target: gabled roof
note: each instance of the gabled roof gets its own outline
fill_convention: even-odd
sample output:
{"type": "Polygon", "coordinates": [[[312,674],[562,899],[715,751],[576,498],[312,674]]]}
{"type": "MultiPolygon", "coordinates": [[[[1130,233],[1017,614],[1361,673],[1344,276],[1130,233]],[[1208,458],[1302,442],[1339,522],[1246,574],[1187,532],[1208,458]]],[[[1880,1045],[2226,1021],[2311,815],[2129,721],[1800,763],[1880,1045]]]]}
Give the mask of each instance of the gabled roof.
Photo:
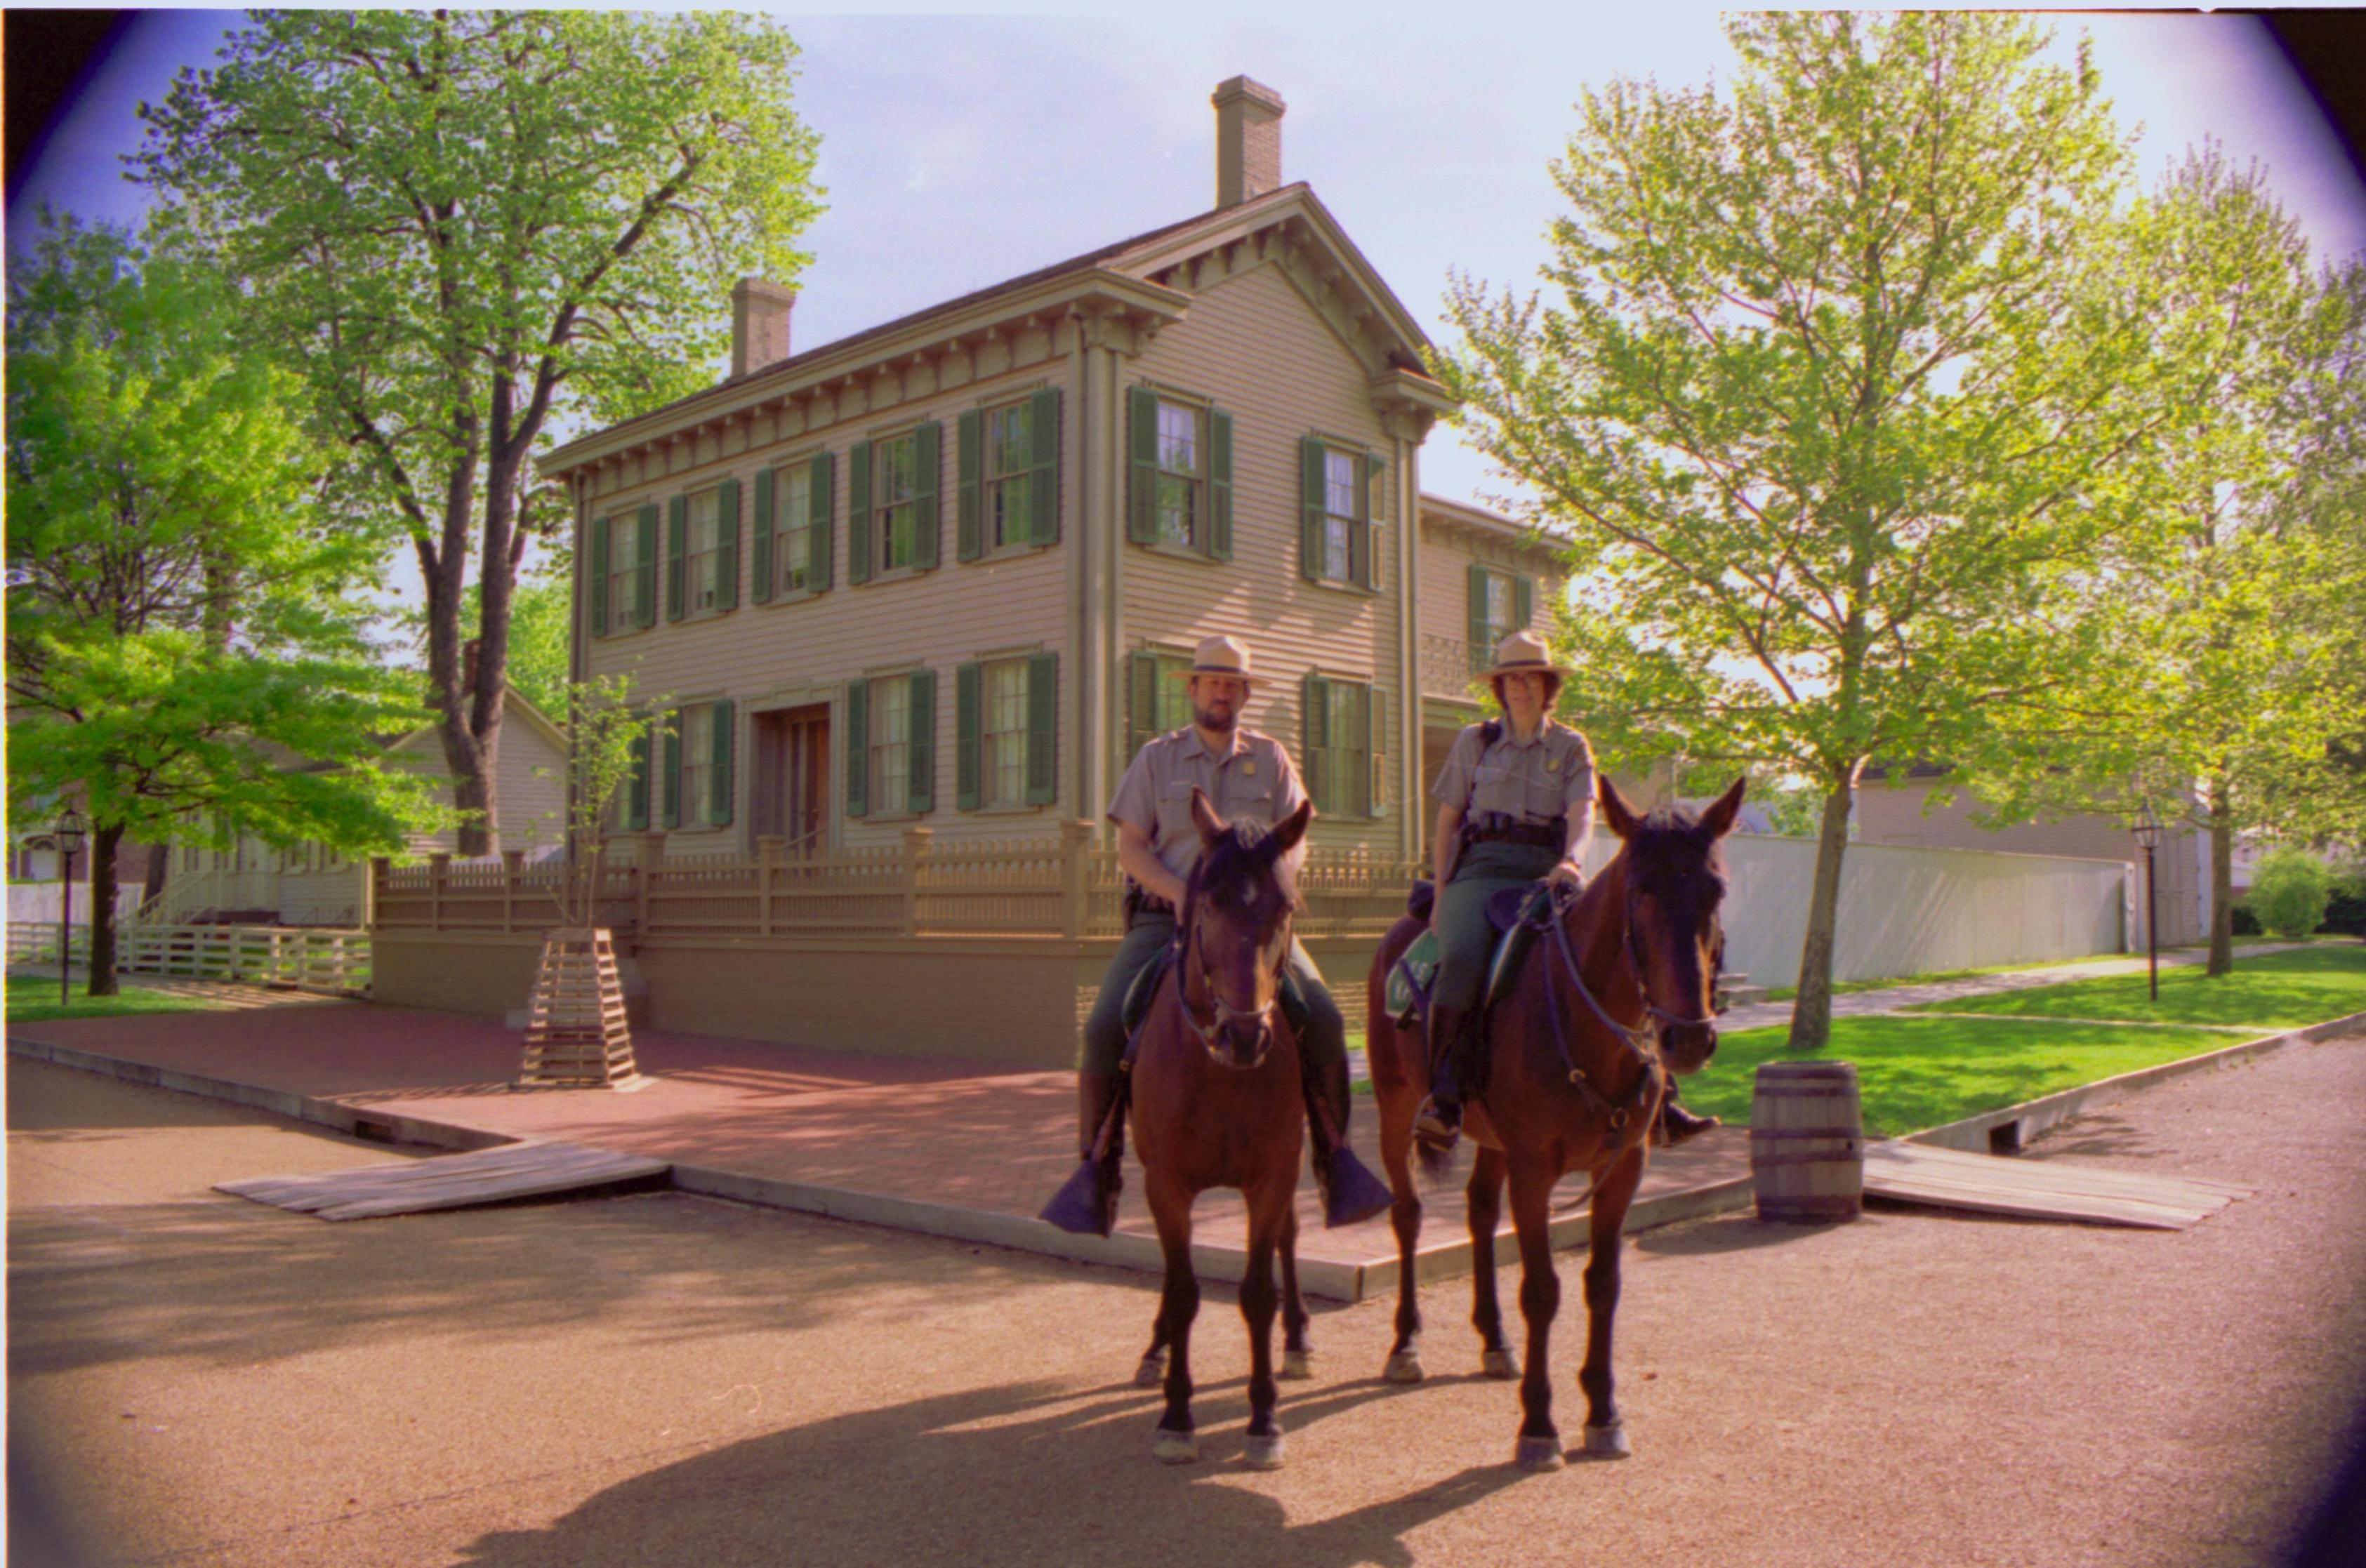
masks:
{"type": "Polygon", "coordinates": [[[726,416],[813,385],[852,376],[935,340],[957,337],[999,308],[1065,305],[1084,299],[1160,321],[1188,315],[1194,263],[1202,256],[1282,231],[1285,252],[1304,258],[1307,278],[1342,297],[1354,321],[1368,324],[1372,342],[1369,365],[1376,393],[1387,387],[1403,399],[1442,409],[1451,402],[1421,365],[1429,340],[1307,185],[1300,181],[1246,201],[1170,223],[823,344],[563,444],[536,465],[546,476],[561,474],[708,419],[726,416]]]}

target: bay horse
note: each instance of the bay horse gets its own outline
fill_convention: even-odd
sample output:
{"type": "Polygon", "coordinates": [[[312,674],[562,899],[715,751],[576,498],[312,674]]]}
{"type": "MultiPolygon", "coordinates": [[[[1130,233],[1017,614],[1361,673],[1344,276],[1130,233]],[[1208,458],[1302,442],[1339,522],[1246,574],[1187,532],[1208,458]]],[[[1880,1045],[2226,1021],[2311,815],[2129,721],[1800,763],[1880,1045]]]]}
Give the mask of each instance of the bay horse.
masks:
{"type": "MultiPolygon", "coordinates": [[[[1482,1370],[1498,1378],[1520,1377],[1523,1411],[1515,1460],[1525,1470],[1552,1470],[1563,1463],[1548,1369],[1549,1337],[1561,1293],[1549,1233],[1550,1192],[1563,1174],[1583,1170],[1591,1181],[1590,1249],[1583,1278],[1590,1327],[1579,1383],[1588,1401],[1583,1453],[1589,1458],[1624,1458],[1630,1450],[1613,1394],[1612,1328],[1620,1285],[1620,1248],[1625,1217],[1641,1180],[1669,1074],[1700,1070],[1717,1048],[1712,992],[1722,945],[1719,909],[1725,889],[1720,842],[1736,822],[1746,778],[1697,815],[1670,808],[1639,818],[1606,775],[1596,787],[1606,825],[1624,842],[1617,855],[1578,895],[1556,905],[1507,992],[1488,1015],[1481,1086],[1467,1101],[1464,1126],[1477,1150],[1466,1191],[1482,1370]],[[1504,1341],[1496,1286],[1495,1234],[1507,1178],[1522,1268],[1520,1304],[1527,1329],[1525,1374],[1504,1341]]],[[[1370,972],[1368,1053],[1400,1256],[1396,1336],[1383,1376],[1395,1383],[1422,1380],[1414,1257],[1423,1208],[1408,1165],[1414,1116],[1431,1077],[1422,1032],[1395,1027],[1383,1000],[1388,972],[1425,926],[1408,914],[1386,936],[1370,972]]],[[[1439,1177],[1451,1156],[1423,1150],[1425,1169],[1439,1177]]]]}
{"type": "Polygon", "coordinates": [[[1279,1261],[1286,1340],[1284,1375],[1308,1376],[1307,1313],[1298,1290],[1295,1267],[1296,1208],[1305,1110],[1297,1041],[1278,1001],[1300,898],[1283,858],[1301,841],[1313,812],[1310,801],[1268,831],[1250,822],[1223,823],[1196,787],[1189,806],[1202,847],[1189,880],[1178,921],[1179,950],[1151,1003],[1130,1074],[1132,1131],[1165,1260],[1164,1286],[1153,1339],[1135,1381],[1147,1386],[1164,1371],[1166,1406],[1154,1437],[1154,1457],[1180,1464],[1197,1459],[1189,1346],[1200,1295],[1190,1256],[1192,1204],[1200,1192],[1227,1186],[1242,1192],[1247,1216],[1246,1268],[1238,1292],[1252,1356],[1245,1462],[1254,1469],[1277,1469],[1284,1460],[1271,1344],[1279,1261]]]}

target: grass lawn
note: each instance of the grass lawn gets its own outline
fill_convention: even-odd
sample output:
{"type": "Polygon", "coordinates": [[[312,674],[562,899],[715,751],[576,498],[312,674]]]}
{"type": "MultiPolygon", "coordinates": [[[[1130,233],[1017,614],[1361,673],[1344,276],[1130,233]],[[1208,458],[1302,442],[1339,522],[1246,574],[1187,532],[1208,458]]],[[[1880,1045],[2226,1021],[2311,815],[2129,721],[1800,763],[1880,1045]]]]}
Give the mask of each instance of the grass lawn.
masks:
{"type": "MultiPolygon", "coordinates": [[[[2045,969],[2123,960],[2130,955],[2108,953],[2034,964],[2018,964],[1930,972],[1917,975],[1870,980],[1835,981],[1831,991],[1838,995],[2018,972],[2033,969],[2045,969]]],[[[1796,1000],[1796,985],[1770,989],[1765,1000],[1771,1002],[1796,1000]]]]}
{"type": "Polygon", "coordinates": [[[2108,1019],[2158,1023],[2258,1026],[2264,1030],[2298,1027],[2366,1011],[2366,944],[2322,945],[2237,960],[2230,975],[2211,980],[2197,965],[2161,971],[2158,1002],[2151,1001],[2146,974],[2101,977],[2016,992],[1921,1005],[1907,1011],[1937,1011],[2008,1016],[2108,1019]]]}
{"type": "Polygon", "coordinates": [[[1687,1107],[1745,1124],[1750,1114],[1755,1070],[1763,1062],[1786,1059],[1847,1060],[1856,1065],[1867,1135],[1894,1137],[2135,1070],[2204,1053],[2236,1043],[2232,1036],[2191,1028],[2140,1029],[2109,1025],[2035,1021],[1876,1016],[1835,1018],[1828,1049],[1802,1058],[1786,1049],[1786,1028],[1770,1028],[1724,1036],[1708,1068],[1682,1082],[1687,1107]]]}
{"type": "Polygon", "coordinates": [[[69,1005],[59,1006],[59,983],[53,977],[9,976],[6,980],[6,1017],[10,1023],[33,1022],[62,1018],[96,1017],[215,1010],[219,1003],[128,986],[117,996],[95,998],[84,994],[84,980],[74,980],[69,1005]]]}

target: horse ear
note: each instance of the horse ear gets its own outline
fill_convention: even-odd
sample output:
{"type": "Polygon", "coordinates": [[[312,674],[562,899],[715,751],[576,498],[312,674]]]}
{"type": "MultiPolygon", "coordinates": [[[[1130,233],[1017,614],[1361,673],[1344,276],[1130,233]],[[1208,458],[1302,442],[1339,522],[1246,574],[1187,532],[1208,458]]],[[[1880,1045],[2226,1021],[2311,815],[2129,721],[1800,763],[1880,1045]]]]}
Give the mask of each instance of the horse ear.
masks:
{"type": "Polygon", "coordinates": [[[1745,792],[1747,778],[1745,775],[1741,778],[1702,814],[1701,824],[1715,837],[1722,837],[1729,834],[1734,826],[1745,792]]]}
{"type": "Polygon", "coordinates": [[[1313,806],[1311,799],[1302,801],[1296,811],[1275,825],[1266,841],[1271,848],[1271,858],[1278,858],[1294,849],[1302,839],[1312,818],[1313,806]]]}
{"type": "Polygon", "coordinates": [[[1639,824],[1637,814],[1625,800],[1607,773],[1597,774],[1597,797],[1602,807],[1606,824],[1622,839],[1632,837],[1639,824]]]}
{"type": "Polygon", "coordinates": [[[1191,794],[1190,813],[1204,847],[1210,846],[1226,830],[1226,824],[1215,812],[1204,790],[1195,784],[1191,794]]]}

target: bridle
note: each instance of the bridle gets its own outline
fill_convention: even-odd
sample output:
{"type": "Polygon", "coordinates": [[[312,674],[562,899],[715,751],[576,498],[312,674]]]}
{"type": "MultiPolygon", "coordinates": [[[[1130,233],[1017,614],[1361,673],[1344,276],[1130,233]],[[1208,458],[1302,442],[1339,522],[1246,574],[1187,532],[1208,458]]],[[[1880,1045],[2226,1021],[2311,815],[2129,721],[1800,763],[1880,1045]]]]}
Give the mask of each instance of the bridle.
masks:
{"type": "MultiPolygon", "coordinates": [[[[1175,990],[1177,1004],[1191,1030],[1204,1049],[1215,1053],[1217,1037],[1234,1024],[1251,1023],[1270,1033],[1281,993],[1277,984],[1274,999],[1259,1009],[1237,1009],[1226,1001],[1208,967],[1204,945],[1197,940],[1200,895],[1199,868],[1197,865],[1184,903],[1189,918],[1178,922],[1175,990]],[[1190,1000],[1189,978],[1184,963],[1197,959],[1198,976],[1210,1005],[1210,1014],[1204,1018],[1190,1000]]],[[[1280,952],[1287,957],[1290,945],[1294,911],[1286,908],[1282,918],[1280,952]]]]}
{"type": "Polygon", "coordinates": [[[1659,1005],[1651,996],[1639,943],[1639,926],[1635,917],[1635,891],[1632,878],[1622,875],[1622,958],[1646,1015],[1641,1025],[1629,1025],[1614,1017],[1584,980],[1568,932],[1568,921],[1578,894],[1558,885],[1547,900],[1538,901],[1542,920],[1552,929],[1555,949],[1569,982],[1601,1024],[1639,1061],[1642,1070],[1633,1090],[1615,1103],[1595,1087],[1586,1071],[1574,1063],[1558,1008],[1547,1005],[1557,1053],[1573,1088],[1613,1133],[1624,1133],[1634,1114],[1646,1104],[1668,1072],[1659,1046],[1662,1025],[1690,1026],[1710,1024],[1714,1017],[1684,1017],[1659,1005]]]}

